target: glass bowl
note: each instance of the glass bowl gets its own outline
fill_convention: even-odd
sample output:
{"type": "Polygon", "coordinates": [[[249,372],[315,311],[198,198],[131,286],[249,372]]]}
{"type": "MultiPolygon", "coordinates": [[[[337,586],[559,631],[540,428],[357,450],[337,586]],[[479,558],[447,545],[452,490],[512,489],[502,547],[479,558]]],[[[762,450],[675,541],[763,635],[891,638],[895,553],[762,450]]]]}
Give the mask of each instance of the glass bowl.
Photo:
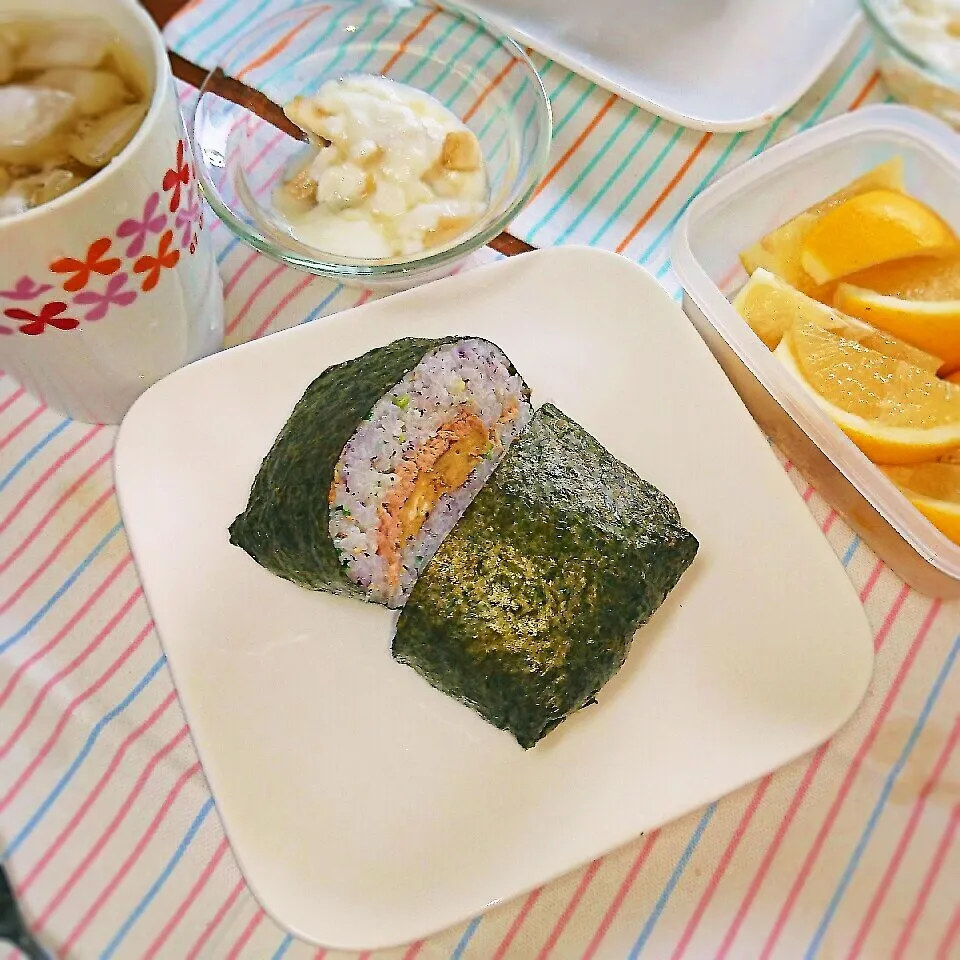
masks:
{"type": "MultiPolygon", "coordinates": [[[[328,0],[324,4],[305,5],[262,21],[234,43],[218,64],[224,73],[282,105],[297,95],[315,93],[325,81],[353,74],[382,75],[434,95],[476,134],[486,163],[489,191],[487,212],[477,223],[450,243],[410,257],[391,259],[352,259],[316,250],[293,237],[273,203],[273,192],[281,177],[304,159],[309,148],[242,105],[218,96],[219,82],[212,73],[201,89],[193,121],[193,138],[198,181],[213,210],[237,236],[262,252],[290,266],[348,284],[397,289],[452,272],[466,257],[500,233],[531,197],[546,168],[552,132],[551,107],[538,74],[520,47],[467,12],[416,0],[328,0]]],[[[236,98],[253,106],[254,96],[236,98]]]]}
{"type": "MultiPolygon", "coordinates": [[[[903,6],[902,0],[861,0],[861,5],[874,37],[879,69],[891,92],[898,100],[936,115],[954,127],[960,128],[960,74],[948,70],[924,54],[918,47],[915,40],[907,36],[895,23],[896,11],[903,6]]],[[[953,41],[960,46],[960,37],[953,41]]]]}

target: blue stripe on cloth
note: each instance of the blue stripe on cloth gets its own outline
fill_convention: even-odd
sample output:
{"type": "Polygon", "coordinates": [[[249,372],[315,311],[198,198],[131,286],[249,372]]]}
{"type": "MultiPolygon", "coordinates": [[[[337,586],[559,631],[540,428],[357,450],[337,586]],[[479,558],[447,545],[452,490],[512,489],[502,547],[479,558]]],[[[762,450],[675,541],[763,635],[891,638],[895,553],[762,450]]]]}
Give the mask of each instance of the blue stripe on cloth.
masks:
{"type": "Polygon", "coordinates": [[[629,205],[650,179],[661,163],[679,140],[684,132],[684,128],[677,126],[673,134],[650,166],[622,200],[615,209],[587,243],[592,246],[597,245],[599,240],[617,220],[624,210],[629,205]]]}
{"type": "Polygon", "coordinates": [[[110,542],[122,529],[122,523],[118,522],[115,526],[111,528],[87,556],[81,562],[54,593],[29,620],[26,624],[5,640],[0,643],[0,655],[17,643],[33,629],[68,590],[110,542]]]}
{"type": "Polygon", "coordinates": [[[126,936],[160,891],[180,861],[205,820],[214,807],[214,800],[208,797],[169,860],[157,878],[131,913],[121,925],[117,932],[100,955],[99,960],[109,960],[114,955],[126,936]]]}
{"type": "Polygon", "coordinates": [[[13,838],[7,847],[0,855],[0,860],[5,860],[12,856],[29,837],[76,774],[93,748],[104,729],[132,703],[136,700],[165,664],[165,659],[162,655],[120,703],[103,716],[93,727],[80,751],[59,780],[53,789],[36,809],[24,826],[13,838]]]}
{"type": "Polygon", "coordinates": [[[294,942],[294,939],[292,935],[286,934],[278,947],[271,957],[271,960],[282,960],[282,958],[288,951],[290,947],[294,942]]]}
{"type": "Polygon", "coordinates": [[[903,749],[887,776],[879,797],[870,815],[845,869],[806,951],[805,960],[813,960],[821,949],[825,935],[865,851],[892,792],[895,782],[902,771],[915,747],[960,652],[960,634],[955,640],[937,676],[903,749]]]}
{"type": "Polygon", "coordinates": [[[566,203],[605,156],[624,130],[639,112],[639,107],[632,105],[617,127],[600,148],[594,152],[590,159],[577,176],[566,188],[561,195],[537,223],[527,233],[526,239],[532,243],[532,237],[541,230],[566,203]]]}
{"type": "Polygon", "coordinates": [[[661,117],[656,116],[642,135],[624,157],[620,163],[601,187],[582,208],[575,219],[564,229],[554,242],[558,244],[564,243],[589,214],[623,173],[663,121],[661,117]]]}
{"type": "Polygon", "coordinates": [[[68,427],[73,422],[69,419],[64,419],[23,455],[0,481],[0,494],[27,464],[42,450],[68,427]]]}
{"type": "Polygon", "coordinates": [[[645,923],[639,936],[629,954],[629,960],[636,960],[646,945],[671,895],[687,866],[693,853],[716,811],[717,805],[715,801],[706,808],[691,837],[645,923]]]}
{"type": "Polygon", "coordinates": [[[480,924],[482,917],[475,917],[468,925],[459,941],[450,956],[450,960],[460,960],[468,945],[480,924]]]}

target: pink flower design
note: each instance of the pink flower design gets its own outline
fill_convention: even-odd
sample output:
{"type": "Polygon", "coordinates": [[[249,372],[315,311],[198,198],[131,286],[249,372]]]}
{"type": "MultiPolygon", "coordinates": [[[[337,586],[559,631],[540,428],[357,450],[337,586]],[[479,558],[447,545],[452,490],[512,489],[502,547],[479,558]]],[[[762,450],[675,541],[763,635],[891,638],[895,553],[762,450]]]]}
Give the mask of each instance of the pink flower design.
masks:
{"type": "Polygon", "coordinates": [[[97,321],[103,318],[112,306],[122,307],[130,305],[136,298],[137,292],[130,290],[123,290],[127,282],[127,274],[119,273],[111,277],[103,293],[86,290],[78,294],[74,299],[74,304],[87,305],[94,305],[84,316],[86,321],[97,321]]]}
{"type": "Polygon", "coordinates": [[[0,290],[0,296],[9,300],[16,301],[28,301],[36,298],[53,289],[52,285],[38,283],[27,276],[22,276],[15,284],[13,290],[0,290]]]}
{"type": "Polygon", "coordinates": [[[190,242],[195,222],[200,218],[200,205],[196,198],[194,187],[192,182],[188,188],[186,200],[177,213],[175,221],[176,229],[183,229],[181,247],[186,247],[190,242]]]}
{"type": "Polygon", "coordinates": [[[154,215],[160,201],[160,196],[158,192],[154,192],[147,198],[141,219],[126,219],[118,226],[117,235],[122,238],[133,237],[124,254],[129,258],[138,255],[142,250],[148,237],[148,233],[160,233],[166,225],[167,216],[164,212],[154,215]]]}
{"type": "Polygon", "coordinates": [[[20,333],[30,335],[38,335],[43,333],[49,325],[61,330],[69,330],[77,327],[80,323],[75,318],[60,316],[67,308],[67,304],[60,301],[53,301],[44,305],[37,314],[20,308],[8,308],[3,312],[7,317],[19,321],[23,324],[19,329],[20,333]]]}
{"type": "Polygon", "coordinates": [[[0,324],[0,336],[5,335],[12,335],[14,332],[14,330],[10,328],[0,324]]]}

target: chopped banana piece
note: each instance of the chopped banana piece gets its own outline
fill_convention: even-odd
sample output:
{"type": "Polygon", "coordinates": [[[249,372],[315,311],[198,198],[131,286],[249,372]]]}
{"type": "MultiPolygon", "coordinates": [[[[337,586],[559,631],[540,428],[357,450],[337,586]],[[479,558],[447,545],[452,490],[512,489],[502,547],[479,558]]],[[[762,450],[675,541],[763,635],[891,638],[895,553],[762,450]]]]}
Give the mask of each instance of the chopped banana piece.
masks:
{"type": "Polygon", "coordinates": [[[297,96],[283,107],[284,113],[292,122],[302,129],[319,136],[325,136],[323,129],[331,115],[309,97],[297,96]]]}
{"type": "Polygon", "coordinates": [[[54,24],[30,39],[18,60],[18,68],[22,70],[39,70],[57,67],[78,67],[95,68],[103,61],[111,45],[111,36],[105,27],[95,23],[84,21],[68,23],[54,24]]]}
{"type": "Polygon", "coordinates": [[[93,120],[84,121],[78,125],[75,133],[67,139],[67,148],[73,157],[85,166],[100,168],[104,166],[120,153],[137,131],[146,113],[146,106],[142,104],[133,104],[120,108],[93,120]]]}
{"type": "Polygon", "coordinates": [[[12,44],[0,33],[0,83],[6,83],[13,77],[16,65],[15,50],[12,44]]]}
{"type": "Polygon", "coordinates": [[[442,166],[448,170],[465,171],[473,171],[480,168],[482,161],[482,155],[478,141],[474,134],[468,130],[459,130],[448,133],[444,139],[441,160],[442,166]]]}
{"type": "Polygon", "coordinates": [[[78,112],[84,116],[96,116],[118,107],[131,99],[123,82],[117,75],[104,70],[94,70],[67,67],[50,69],[40,74],[32,81],[34,85],[66,91],[75,95],[78,112]]]}
{"type": "Polygon", "coordinates": [[[60,131],[75,114],[76,103],[73,95],[65,91],[21,85],[0,86],[0,162],[15,164],[39,164],[55,153],[60,145],[60,131]]]}
{"type": "Polygon", "coordinates": [[[0,196],[4,193],[10,185],[13,179],[10,173],[6,167],[0,165],[0,196]]]}
{"type": "Polygon", "coordinates": [[[301,170],[294,178],[284,183],[283,188],[290,196],[297,200],[306,201],[306,200],[315,201],[316,196],[317,182],[309,174],[308,170],[301,170]]]}

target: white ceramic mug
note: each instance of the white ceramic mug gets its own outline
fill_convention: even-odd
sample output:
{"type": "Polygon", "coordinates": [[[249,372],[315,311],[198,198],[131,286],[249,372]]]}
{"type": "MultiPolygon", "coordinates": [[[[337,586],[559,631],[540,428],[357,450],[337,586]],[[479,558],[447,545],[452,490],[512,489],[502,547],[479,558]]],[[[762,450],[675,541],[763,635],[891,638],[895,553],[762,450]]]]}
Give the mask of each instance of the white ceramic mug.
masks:
{"type": "Polygon", "coordinates": [[[145,388],[178,367],[219,349],[223,335],[223,295],[212,247],[203,229],[202,205],[163,39],[151,19],[133,0],[0,0],[0,15],[96,17],[108,22],[142,63],[154,87],[149,110],[139,131],[118,157],[88,181],[60,198],[0,222],[0,366],[49,406],[82,421],[116,423],[145,388]]]}

